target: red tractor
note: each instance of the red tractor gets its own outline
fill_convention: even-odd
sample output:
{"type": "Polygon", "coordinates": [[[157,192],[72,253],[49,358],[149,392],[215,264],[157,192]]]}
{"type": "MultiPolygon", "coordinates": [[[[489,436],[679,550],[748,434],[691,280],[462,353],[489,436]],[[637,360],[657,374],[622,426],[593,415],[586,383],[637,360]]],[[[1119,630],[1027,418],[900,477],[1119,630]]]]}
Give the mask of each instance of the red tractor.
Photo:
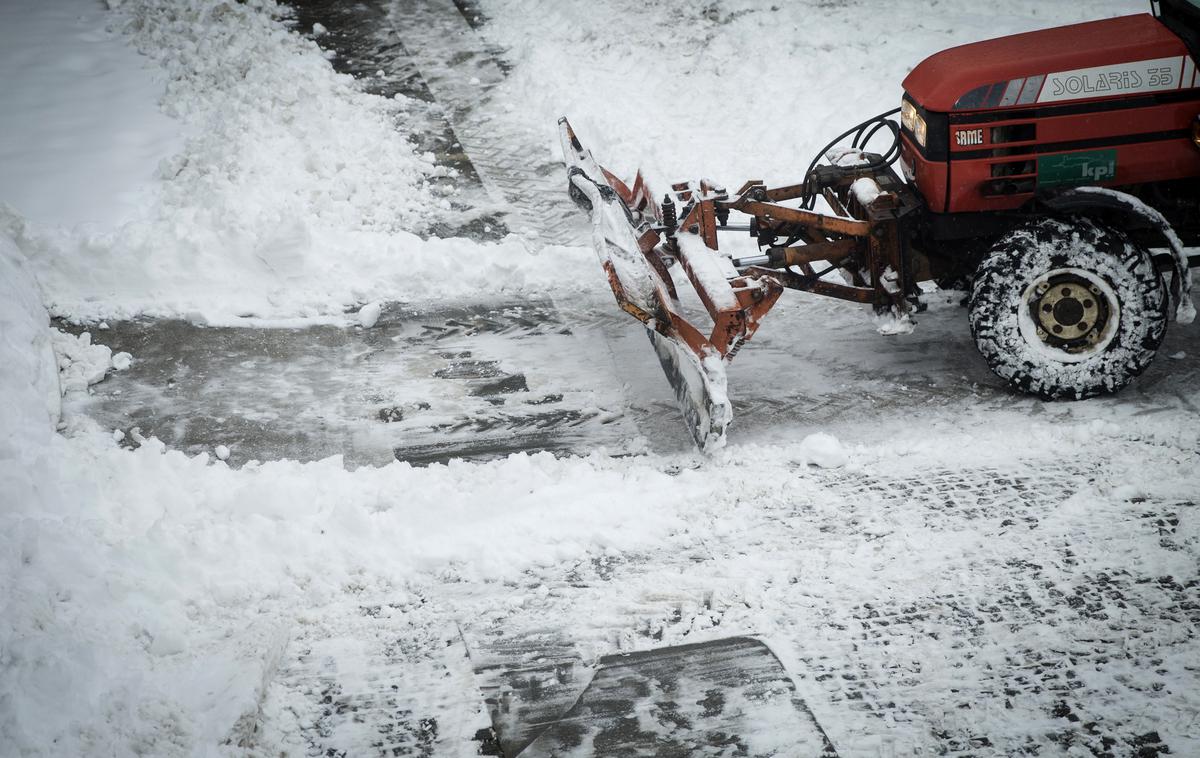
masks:
{"type": "Polygon", "coordinates": [[[906,323],[910,312],[921,309],[919,281],[969,282],[969,320],[976,344],[993,371],[1015,388],[1047,398],[1082,398],[1121,389],[1148,366],[1163,338],[1170,313],[1185,324],[1194,317],[1187,247],[1200,241],[1200,0],[1160,0],[1154,12],[1021,34],[949,49],[922,61],[905,80],[901,107],[847,130],[813,160],[799,184],[772,188],[751,180],[732,193],[709,181],[676,184],[663,195],[652,193],[639,174],[629,185],[596,164],[564,119],[561,125],[571,196],[592,214],[596,246],[619,305],[646,325],[697,442],[703,450],[719,445],[732,415],[723,370],[786,287],[872,305],[906,323]],[[678,262],[713,322],[704,332],[689,319],[669,270],[678,262]],[[721,234],[750,233],[762,254],[735,259],[718,251],[721,234]],[[865,148],[881,136],[892,138],[882,154],[865,148]]]}

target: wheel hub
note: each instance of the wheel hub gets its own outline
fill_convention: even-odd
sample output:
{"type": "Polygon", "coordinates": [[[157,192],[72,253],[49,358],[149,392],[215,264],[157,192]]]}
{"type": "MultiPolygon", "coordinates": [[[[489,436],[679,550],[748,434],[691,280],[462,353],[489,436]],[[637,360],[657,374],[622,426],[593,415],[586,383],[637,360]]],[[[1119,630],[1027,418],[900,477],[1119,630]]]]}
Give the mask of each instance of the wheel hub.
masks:
{"type": "Polygon", "coordinates": [[[1059,272],[1039,279],[1029,293],[1028,302],[1038,338],[1047,345],[1069,353],[1084,353],[1095,347],[1105,333],[1112,311],[1107,294],[1099,284],[1075,272],[1059,272]]]}

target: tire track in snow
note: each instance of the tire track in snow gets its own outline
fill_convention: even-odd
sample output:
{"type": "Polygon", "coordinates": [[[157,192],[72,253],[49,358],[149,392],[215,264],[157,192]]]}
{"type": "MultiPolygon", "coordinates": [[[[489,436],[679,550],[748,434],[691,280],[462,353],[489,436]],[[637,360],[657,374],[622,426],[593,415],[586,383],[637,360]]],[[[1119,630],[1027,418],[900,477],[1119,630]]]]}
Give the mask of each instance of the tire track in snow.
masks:
{"type": "Polygon", "coordinates": [[[512,104],[495,101],[493,91],[505,78],[504,68],[493,49],[477,35],[463,12],[450,0],[393,0],[389,14],[394,33],[404,44],[430,90],[444,108],[458,138],[488,191],[509,209],[510,229],[523,236],[535,250],[548,245],[590,245],[590,229],[583,214],[567,199],[565,173],[561,163],[551,158],[533,135],[509,123],[505,116],[512,104]]]}
{"type": "Polygon", "coordinates": [[[1200,547],[1193,534],[1179,528],[1198,508],[1194,502],[1107,495],[1109,475],[1093,463],[1071,459],[1036,469],[1037,460],[1018,458],[1009,463],[952,470],[911,463],[878,473],[838,470],[805,472],[771,498],[750,494],[722,518],[720,537],[701,525],[695,535],[678,535],[654,554],[602,556],[572,569],[532,570],[518,603],[497,601],[464,623],[464,634],[495,721],[516,735],[562,711],[586,682],[597,656],[749,634],[762,635],[784,659],[805,701],[842,755],[881,754],[1011,755],[1083,748],[1096,753],[1154,755],[1195,744],[1188,717],[1199,706],[1195,660],[1200,651],[1200,582],[1194,571],[1173,575],[1200,547]]]}

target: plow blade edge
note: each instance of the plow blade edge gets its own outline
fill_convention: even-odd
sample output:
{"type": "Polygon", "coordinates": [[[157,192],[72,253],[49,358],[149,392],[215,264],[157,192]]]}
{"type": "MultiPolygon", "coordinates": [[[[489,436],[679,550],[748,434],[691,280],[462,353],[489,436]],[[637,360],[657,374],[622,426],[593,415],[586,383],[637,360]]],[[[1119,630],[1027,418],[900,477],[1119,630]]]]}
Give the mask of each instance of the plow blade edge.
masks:
{"type": "Polygon", "coordinates": [[[591,215],[594,246],[619,306],[645,326],[692,436],[700,450],[708,452],[723,446],[725,430],[732,419],[732,409],[726,391],[725,360],[700,332],[681,315],[672,280],[659,251],[660,233],[653,200],[639,177],[632,189],[601,167],[581,145],[566,120],[561,119],[560,128],[571,198],[591,215]]]}

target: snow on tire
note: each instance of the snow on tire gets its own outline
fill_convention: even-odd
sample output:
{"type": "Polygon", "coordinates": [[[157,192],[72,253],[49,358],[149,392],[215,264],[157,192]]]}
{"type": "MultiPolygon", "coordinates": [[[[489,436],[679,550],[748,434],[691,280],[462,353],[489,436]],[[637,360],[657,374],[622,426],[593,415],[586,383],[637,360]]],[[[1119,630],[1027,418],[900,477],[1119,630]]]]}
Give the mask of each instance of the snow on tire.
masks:
{"type": "Polygon", "coordinates": [[[1120,390],[1149,365],[1165,334],[1168,300],[1165,285],[1148,252],[1119,231],[1079,217],[1069,222],[1045,218],[1019,227],[997,242],[977,270],[969,305],[970,326],[978,349],[994,372],[1015,388],[1048,399],[1080,399],[1120,390]]]}

